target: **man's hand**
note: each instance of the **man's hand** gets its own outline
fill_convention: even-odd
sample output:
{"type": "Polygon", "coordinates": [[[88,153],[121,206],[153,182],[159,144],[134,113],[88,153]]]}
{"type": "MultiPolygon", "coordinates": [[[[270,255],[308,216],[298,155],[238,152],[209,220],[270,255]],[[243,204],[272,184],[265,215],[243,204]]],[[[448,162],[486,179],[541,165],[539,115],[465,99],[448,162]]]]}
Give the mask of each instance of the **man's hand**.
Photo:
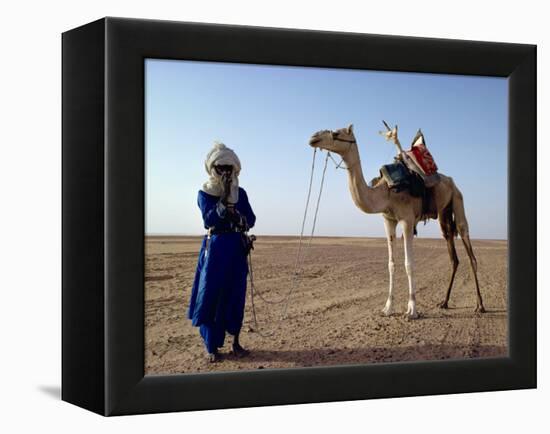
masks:
{"type": "Polygon", "coordinates": [[[227,206],[227,211],[226,218],[237,227],[241,230],[248,230],[248,228],[246,222],[246,218],[242,215],[239,212],[235,207],[235,206],[231,204],[227,206]]]}
{"type": "Polygon", "coordinates": [[[231,189],[231,176],[224,173],[221,178],[222,182],[223,192],[222,190],[221,200],[224,205],[226,205],[227,204],[231,189]]]}

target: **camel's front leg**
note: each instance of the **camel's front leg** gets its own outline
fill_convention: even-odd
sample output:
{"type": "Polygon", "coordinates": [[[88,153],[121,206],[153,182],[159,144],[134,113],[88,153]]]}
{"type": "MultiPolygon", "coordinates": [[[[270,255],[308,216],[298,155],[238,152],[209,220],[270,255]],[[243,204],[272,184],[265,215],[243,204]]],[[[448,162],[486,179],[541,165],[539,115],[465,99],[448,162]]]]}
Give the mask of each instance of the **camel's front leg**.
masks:
{"type": "Polygon", "coordinates": [[[416,288],[413,273],[414,266],[413,253],[414,223],[415,222],[404,222],[403,225],[404,240],[405,260],[405,267],[408,278],[409,290],[409,297],[406,315],[411,319],[419,318],[416,308],[416,288]]]}
{"type": "Polygon", "coordinates": [[[389,291],[388,298],[386,302],[385,306],[382,311],[386,315],[391,315],[393,311],[393,300],[394,278],[395,265],[394,264],[394,247],[396,235],[396,228],[397,222],[395,221],[384,218],[384,222],[387,239],[388,251],[388,260],[389,282],[389,291]]]}

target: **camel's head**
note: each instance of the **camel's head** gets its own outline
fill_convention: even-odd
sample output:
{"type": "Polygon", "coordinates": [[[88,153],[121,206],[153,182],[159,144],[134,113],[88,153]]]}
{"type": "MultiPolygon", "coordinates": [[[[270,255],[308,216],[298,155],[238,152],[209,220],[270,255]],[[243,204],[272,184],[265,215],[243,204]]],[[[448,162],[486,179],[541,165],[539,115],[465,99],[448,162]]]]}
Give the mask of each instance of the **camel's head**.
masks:
{"type": "Polygon", "coordinates": [[[356,141],[353,131],[353,125],[350,124],[347,128],[343,128],[335,131],[328,130],[324,130],[314,133],[310,139],[309,144],[313,147],[323,149],[341,155],[345,154],[356,141]]]}

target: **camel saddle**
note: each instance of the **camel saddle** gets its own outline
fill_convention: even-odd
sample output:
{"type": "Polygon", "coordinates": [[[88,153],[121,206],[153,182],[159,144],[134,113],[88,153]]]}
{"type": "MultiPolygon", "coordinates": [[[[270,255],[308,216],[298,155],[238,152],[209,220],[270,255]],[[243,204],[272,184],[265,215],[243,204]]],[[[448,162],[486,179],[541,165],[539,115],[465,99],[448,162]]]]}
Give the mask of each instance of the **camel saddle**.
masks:
{"type": "Polygon", "coordinates": [[[424,135],[420,129],[419,129],[412,142],[410,150],[404,152],[396,157],[394,163],[382,166],[380,170],[381,175],[392,190],[397,192],[406,191],[413,196],[422,198],[422,210],[423,218],[429,218],[430,214],[430,199],[432,192],[432,188],[436,186],[440,181],[440,177],[437,172],[438,168],[433,157],[426,146],[424,135]]]}
{"type": "Polygon", "coordinates": [[[423,196],[426,187],[423,178],[415,171],[411,170],[405,165],[401,159],[396,158],[394,164],[383,165],[380,169],[380,174],[392,190],[398,192],[407,190],[412,196],[419,197],[423,196]]]}
{"type": "Polygon", "coordinates": [[[422,211],[423,219],[427,219],[430,213],[430,198],[432,190],[431,188],[439,182],[439,175],[436,173],[430,176],[430,181],[429,185],[424,178],[418,172],[409,168],[401,159],[396,157],[395,163],[381,166],[380,171],[381,175],[388,185],[390,189],[397,192],[406,191],[412,196],[422,198],[422,211]]]}
{"type": "Polygon", "coordinates": [[[419,129],[412,142],[410,150],[405,151],[405,155],[402,159],[409,169],[417,173],[423,180],[426,187],[429,188],[433,187],[439,182],[440,178],[437,172],[438,168],[433,157],[427,148],[424,136],[421,130],[419,129]]]}

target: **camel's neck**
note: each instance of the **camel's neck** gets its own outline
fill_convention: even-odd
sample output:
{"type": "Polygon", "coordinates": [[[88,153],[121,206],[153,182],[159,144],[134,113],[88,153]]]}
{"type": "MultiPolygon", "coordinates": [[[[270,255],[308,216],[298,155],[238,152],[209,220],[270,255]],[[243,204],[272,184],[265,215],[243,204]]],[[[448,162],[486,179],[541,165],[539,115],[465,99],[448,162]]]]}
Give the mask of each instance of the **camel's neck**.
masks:
{"type": "Polygon", "coordinates": [[[353,144],[347,152],[343,155],[343,159],[348,169],[348,176],[349,186],[352,198],[357,207],[366,213],[380,213],[386,210],[388,203],[387,191],[382,188],[372,188],[367,185],[363,176],[357,144],[353,144]]]}

